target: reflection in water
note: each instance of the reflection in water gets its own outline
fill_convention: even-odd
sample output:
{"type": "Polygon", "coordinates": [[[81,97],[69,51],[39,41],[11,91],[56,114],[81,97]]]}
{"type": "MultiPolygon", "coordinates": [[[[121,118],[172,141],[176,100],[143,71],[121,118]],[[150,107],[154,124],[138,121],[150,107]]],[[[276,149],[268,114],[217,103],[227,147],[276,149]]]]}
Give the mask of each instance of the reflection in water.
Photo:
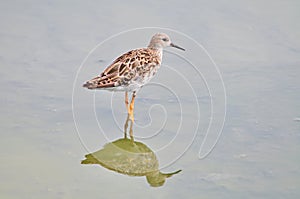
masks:
{"type": "MultiPolygon", "coordinates": [[[[180,172],[181,170],[176,171],[171,173],[163,173],[159,171],[159,164],[157,158],[155,154],[149,147],[144,144],[140,142],[134,141],[133,136],[127,139],[127,134],[128,122],[130,121],[128,116],[125,123],[124,128],[124,138],[119,139],[110,143],[105,144],[105,145],[102,149],[90,154],[85,155],[86,159],[81,162],[83,164],[98,164],[108,169],[124,174],[131,176],[145,176],[149,184],[154,187],[158,187],[163,185],[166,179],[180,172]]],[[[130,122],[130,135],[133,135],[132,122],[130,122]]]]}

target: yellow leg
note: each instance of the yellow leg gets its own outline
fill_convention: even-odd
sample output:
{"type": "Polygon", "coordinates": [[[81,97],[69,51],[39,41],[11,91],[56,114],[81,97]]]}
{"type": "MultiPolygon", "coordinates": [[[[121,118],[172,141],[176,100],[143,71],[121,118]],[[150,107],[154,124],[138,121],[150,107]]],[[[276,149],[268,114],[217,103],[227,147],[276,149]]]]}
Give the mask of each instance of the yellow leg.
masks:
{"type": "Polygon", "coordinates": [[[129,104],[128,97],[128,93],[126,90],[125,95],[125,103],[127,110],[128,114],[129,112],[129,104]]]}
{"type": "MultiPolygon", "coordinates": [[[[124,125],[124,139],[127,139],[127,132],[129,119],[130,115],[128,113],[127,118],[124,125]]],[[[131,120],[130,124],[129,133],[131,141],[134,141],[133,136],[133,123],[131,120]]]]}
{"type": "Polygon", "coordinates": [[[126,140],[127,136],[127,131],[129,119],[129,114],[127,114],[127,116],[124,126],[124,137],[126,140]]]}
{"type": "Polygon", "coordinates": [[[133,134],[133,121],[131,121],[129,132],[130,133],[130,137],[131,141],[134,141],[133,134]]]}
{"type": "Polygon", "coordinates": [[[131,101],[129,108],[129,112],[128,113],[130,117],[130,119],[133,123],[134,121],[134,114],[133,116],[134,110],[134,104],[136,93],[137,92],[133,92],[132,98],[131,101]]]}

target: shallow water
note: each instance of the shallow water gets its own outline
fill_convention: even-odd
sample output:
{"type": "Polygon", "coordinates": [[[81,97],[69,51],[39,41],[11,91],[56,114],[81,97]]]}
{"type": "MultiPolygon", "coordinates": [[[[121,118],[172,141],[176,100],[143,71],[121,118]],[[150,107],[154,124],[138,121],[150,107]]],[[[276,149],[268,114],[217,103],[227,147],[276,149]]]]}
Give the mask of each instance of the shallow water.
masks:
{"type": "Polygon", "coordinates": [[[97,2],[37,1],[17,2],[0,2],[1,15],[0,43],[1,83],[1,139],[0,198],[130,198],[135,197],[154,198],[299,198],[300,194],[300,133],[299,113],[300,107],[300,68],[300,29],[298,21],[300,4],[295,1],[265,1],[266,6],[260,3],[235,1],[212,3],[197,1],[188,4],[181,2],[142,3],[138,1],[130,3],[97,2]],[[151,187],[144,176],[129,176],[97,164],[87,165],[80,164],[87,154],[101,150],[106,144],[123,138],[123,127],[127,116],[124,104],[124,94],[101,91],[93,92],[81,87],[82,83],[96,75],[117,56],[131,49],[146,46],[152,34],[158,31],[167,32],[175,43],[185,48],[185,53],[175,49],[167,49],[164,55],[163,65],[154,79],[138,93],[135,108],[135,122],[133,129],[135,141],[144,145],[155,154],[161,173],[181,172],[168,178],[161,187],[151,187]],[[210,150],[217,139],[221,128],[226,110],[225,124],[217,144],[210,150]],[[145,27],[167,27],[175,30],[157,28],[131,29],[145,27]]]}

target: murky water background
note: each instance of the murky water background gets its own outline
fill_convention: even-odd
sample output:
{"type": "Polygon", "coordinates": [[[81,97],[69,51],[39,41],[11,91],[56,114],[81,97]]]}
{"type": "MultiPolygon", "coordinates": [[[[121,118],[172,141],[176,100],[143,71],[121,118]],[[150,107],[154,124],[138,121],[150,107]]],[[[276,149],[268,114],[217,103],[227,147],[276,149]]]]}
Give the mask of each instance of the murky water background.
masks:
{"type": "Polygon", "coordinates": [[[298,22],[300,3],[296,1],[270,1],[258,2],[222,1],[216,2],[196,1],[188,3],[182,2],[146,2],[134,1],[130,3],[105,1],[76,2],[72,1],[8,1],[0,3],[1,15],[0,43],[1,85],[1,139],[0,194],[2,198],[136,198],[300,198],[300,122],[300,79],[300,27],[298,22]],[[199,150],[209,126],[211,131],[204,146],[205,153],[213,143],[222,124],[224,97],[221,81],[213,64],[205,52],[189,39],[178,33],[166,30],[177,44],[187,49],[185,53],[173,49],[167,49],[161,70],[150,85],[146,86],[139,92],[136,103],[136,123],[133,129],[136,140],[155,152],[162,172],[167,173],[181,169],[181,172],[166,180],[165,184],[158,188],[150,187],[145,177],[132,177],[111,171],[98,165],[81,165],[86,154],[100,150],[107,143],[122,138],[126,112],[123,102],[123,93],[95,92],[85,90],[81,86],[82,82],[96,75],[116,57],[130,49],[146,46],[151,36],[158,28],[143,29],[125,33],[107,41],[100,46],[82,63],[90,51],[98,44],[113,35],[126,30],[146,26],[169,28],[183,32],[204,46],[216,63],[224,81],[227,96],[226,121],[220,140],[212,152],[203,159],[199,159],[199,150]],[[72,109],[72,99],[73,85],[74,91],[73,103],[77,132],[74,123],[72,109]]]}

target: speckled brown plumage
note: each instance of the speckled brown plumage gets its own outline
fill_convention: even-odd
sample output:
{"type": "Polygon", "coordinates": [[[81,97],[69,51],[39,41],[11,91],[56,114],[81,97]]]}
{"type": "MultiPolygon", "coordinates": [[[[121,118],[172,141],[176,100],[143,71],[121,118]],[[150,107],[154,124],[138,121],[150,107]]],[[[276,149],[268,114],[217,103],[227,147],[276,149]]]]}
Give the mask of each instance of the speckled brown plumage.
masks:
{"type": "Polygon", "coordinates": [[[100,88],[107,89],[121,86],[125,89],[123,90],[134,91],[128,87],[132,81],[139,81],[139,83],[147,83],[146,81],[151,79],[157,71],[161,64],[161,52],[157,49],[146,48],[142,49],[138,49],[130,51],[117,58],[112,64],[108,67],[98,76],[88,81],[84,86],[90,89],[102,89],[100,88]]]}

